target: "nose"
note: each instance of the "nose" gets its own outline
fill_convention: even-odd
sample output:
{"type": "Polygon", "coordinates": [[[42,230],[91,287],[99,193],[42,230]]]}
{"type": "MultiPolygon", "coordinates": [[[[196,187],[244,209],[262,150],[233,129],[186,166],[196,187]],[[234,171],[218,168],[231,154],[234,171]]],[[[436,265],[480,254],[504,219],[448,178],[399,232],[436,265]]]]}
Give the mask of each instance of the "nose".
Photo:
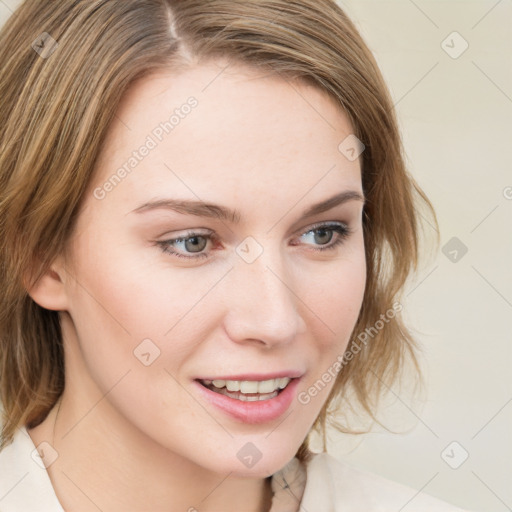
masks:
{"type": "Polygon", "coordinates": [[[239,259],[230,273],[229,287],[229,301],[226,305],[225,328],[228,335],[232,341],[239,343],[255,343],[269,348],[290,343],[301,333],[305,331],[306,325],[300,313],[301,300],[294,291],[293,280],[291,273],[287,271],[279,256],[271,257],[266,250],[257,260],[249,264],[239,259]]]}

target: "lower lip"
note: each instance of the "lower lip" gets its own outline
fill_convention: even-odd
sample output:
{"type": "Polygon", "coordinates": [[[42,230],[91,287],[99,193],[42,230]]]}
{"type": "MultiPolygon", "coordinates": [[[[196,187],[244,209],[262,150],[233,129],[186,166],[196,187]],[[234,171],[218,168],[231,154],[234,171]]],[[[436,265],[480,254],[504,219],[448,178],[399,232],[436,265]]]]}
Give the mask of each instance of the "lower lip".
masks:
{"type": "Polygon", "coordinates": [[[293,378],[285,389],[280,392],[276,397],[266,400],[246,402],[235,399],[210,390],[197,381],[193,381],[199,393],[211,404],[218,408],[228,415],[237,420],[245,423],[258,424],[269,422],[278,419],[288,410],[295,395],[300,378],[293,378]]]}

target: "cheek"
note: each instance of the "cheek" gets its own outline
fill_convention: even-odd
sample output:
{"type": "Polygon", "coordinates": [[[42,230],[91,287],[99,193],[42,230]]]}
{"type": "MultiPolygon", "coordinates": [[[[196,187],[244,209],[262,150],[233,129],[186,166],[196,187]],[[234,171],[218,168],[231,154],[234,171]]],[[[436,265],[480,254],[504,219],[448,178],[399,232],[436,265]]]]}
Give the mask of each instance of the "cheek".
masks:
{"type": "Polygon", "coordinates": [[[134,342],[153,337],[163,342],[176,325],[181,328],[188,323],[183,321],[222,276],[223,269],[218,267],[201,270],[171,267],[157,247],[137,248],[128,244],[120,245],[106,241],[103,245],[98,239],[96,244],[88,246],[83,252],[78,245],[76,253],[86,255],[78,259],[76,269],[77,285],[72,291],[72,309],[76,310],[77,320],[85,318],[95,319],[98,329],[115,331],[123,338],[130,337],[134,342]],[[109,246],[109,250],[102,249],[109,246]]]}
{"type": "Polygon", "coordinates": [[[346,344],[357,320],[362,303],[366,284],[366,264],[363,246],[361,248],[350,253],[349,257],[331,262],[322,270],[309,273],[303,273],[300,290],[300,296],[312,311],[310,323],[318,325],[320,335],[317,338],[317,342],[321,343],[324,349],[330,348],[337,349],[346,344]]]}
{"type": "Polygon", "coordinates": [[[312,334],[313,346],[309,347],[311,351],[309,359],[311,370],[306,376],[297,399],[302,411],[309,411],[305,416],[314,421],[328,397],[341,367],[340,362],[346,349],[358,318],[364,295],[366,283],[366,265],[364,247],[361,243],[350,255],[330,264],[321,274],[317,272],[302,282],[303,299],[313,312],[309,314],[309,329],[312,334]]]}
{"type": "Polygon", "coordinates": [[[356,322],[363,299],[365,284],[365,276],[364,269],[358,268],[358,265],[350,265],[346,270],[338,275],[333,275],[322,289],[317,291],[318,294],[316,303],[319,309],[319,315],[335,334],[339,335],[347,333],[352,330],[356,322]]]}

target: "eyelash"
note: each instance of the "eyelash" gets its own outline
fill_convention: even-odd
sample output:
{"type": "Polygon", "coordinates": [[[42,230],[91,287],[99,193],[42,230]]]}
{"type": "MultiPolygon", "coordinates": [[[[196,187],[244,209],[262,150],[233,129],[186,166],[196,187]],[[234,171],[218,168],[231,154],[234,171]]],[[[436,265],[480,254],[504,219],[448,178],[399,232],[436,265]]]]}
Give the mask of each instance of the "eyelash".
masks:
{"type": "MultiPolygon", "coordinates": [[[[299,236],[302,236],[316,231],[325,230],[335,232],[339,235],[334,242],[312,249],[317,252],[321,252],[333,250],[344,242],[352,232],[345,223],[325,224],[326,223],[313,226],[299,236]]],[[[157,244],[164,253],[173,255],[174,256],[191,260],[202,258],[207,258],[208,254],[204,252],[197,253],[192,256],[188,256],[170,249],[172,243],[189,240],[189,239],[198,237],[205,238],[208,240],[214,240],[215,236],[212,234],[204,234],[191,231],[184,236],[157,242],[157,244]]]]}

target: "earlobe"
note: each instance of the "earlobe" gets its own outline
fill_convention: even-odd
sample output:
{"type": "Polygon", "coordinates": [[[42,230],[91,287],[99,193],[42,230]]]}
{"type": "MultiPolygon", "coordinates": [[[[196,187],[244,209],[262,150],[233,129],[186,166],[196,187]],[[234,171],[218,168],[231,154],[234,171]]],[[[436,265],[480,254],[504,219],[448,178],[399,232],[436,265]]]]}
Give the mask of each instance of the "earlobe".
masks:
{"type": "Polygon", "coordinates": [[[56,265],[52,265],[39,279],[26,287],[28,293],[33,300],[40,306],[49,310],[62,311],[67,310],[68,305],[64,279],[65,273],[62,266],[56,265]]]}

